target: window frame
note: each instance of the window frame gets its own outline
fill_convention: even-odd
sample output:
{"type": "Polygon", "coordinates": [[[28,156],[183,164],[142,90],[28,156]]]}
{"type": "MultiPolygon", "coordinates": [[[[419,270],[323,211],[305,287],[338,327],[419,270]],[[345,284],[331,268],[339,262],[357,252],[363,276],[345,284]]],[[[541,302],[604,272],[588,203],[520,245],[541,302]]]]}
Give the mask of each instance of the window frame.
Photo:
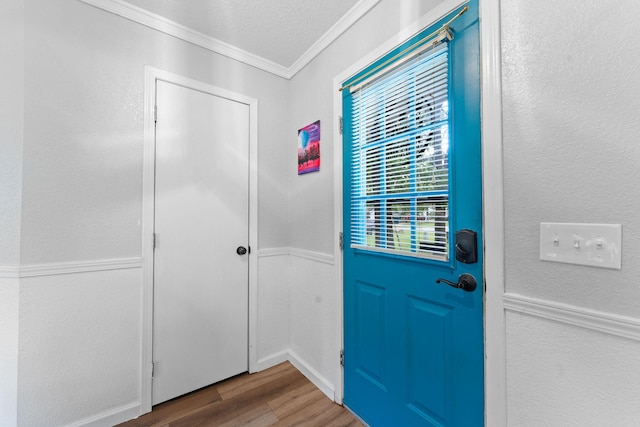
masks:
{"type": "MultiPolygon", "coordinates": [[[[417,69],[426,69],[441,56],[445,56],[445,70],[442,74],[446,79],[446,95],[444,101],[449,107],[446,118],[442,120],[434,120],[425,127],[410,126],[409,131],[384,138],[374,143],[386,148],[386,142],[406,140],[409,146],[409,192],[387,192],[381,197],[364,197],[355,195],[349,190],[349,212],[351,216],[350,247],[357,251],[372,252],[412,259],[427,260],[450,263],[450,246],[452,226],[450,222],[448,213],[453,200],[452,189],[449,185],[452,173],[452,160],[449,154],[452,143],[451,75],[451,57],[447,40],[416,57],[381,75],[357,90],[353,95],[347,86],[384,59],[384,57],[345,82],[346,89],[343,93],[343,112],[345,116],[345,130],[351,135],[346,135],[345,141],[351,141],[350,152],[354,145],[353,122],[354,98],[358,98],[367,87],[384,86],[382,82],[396,78],[411,69],[407,77],[410,82],[405,84],[413,87],[413,94],[408,102],[407,116],[414,125],[417,117],[415,92],[417,69]],[[438,191],[418,191],[417,164],[417,140],[424,131],[446,129],[448,148],[443,156],[446,160],[446,189],[438,191]],[[410,198],[409,207],[410,234],[408,250],[389,248],[387,242],[389,233],[388,222],[392,218],[386,210],[386,205],[389,200],[397,200],[410,198]],[[434,250],[423,250],[418,235],[418,203],[441,202],[446,199],[445,216],[440,222],[446,225],[440,229],[441,241],[437,240],[438,233],[434,229],[434,250]],[[377,231],[375,247],[367,244],[367,202],[372,200],[381,205],[379,213],[380,221],[377,231]],[[358,198],[358,203],[364,203],[364,208],[360,207],[359,220],[354,217],[354,198],[358,198]],[[358,238],[353,244],[354,236],[358,238]]],[[[343,160],[345,166],[350,163],[348,169],[353,187],[357,186],[366,193],[366,170],[363,177],[355,177],[351,157],[345,155],[343,160]]],[[[381,166],[380,181],[384,181],[386,172],[385,167],[381,166]]],[[[434,81],[428,78],[427,87],[434,81]]],[[[360,139],[365,138],[359,130],[360,139]]],[[[382,154],[382,162],[387,162],[382,154]]],[[[400,45],[396,50],[403,49],[400,45]]]]}

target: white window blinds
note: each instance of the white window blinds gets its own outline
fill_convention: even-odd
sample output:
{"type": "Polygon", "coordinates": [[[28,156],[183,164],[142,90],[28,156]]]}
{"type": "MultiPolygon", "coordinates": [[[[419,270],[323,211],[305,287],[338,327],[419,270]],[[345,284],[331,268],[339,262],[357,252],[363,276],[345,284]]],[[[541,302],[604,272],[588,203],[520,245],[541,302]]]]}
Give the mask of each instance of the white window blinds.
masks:
{"type": "Polygon", "coordinates": [[[444,260],[448,259],[448,233],[449,168],[448,156],[449,134],[448,95],[448,43],[442,43],[358,89],[352,95],[351,246],[357,248],[444,260]]]}

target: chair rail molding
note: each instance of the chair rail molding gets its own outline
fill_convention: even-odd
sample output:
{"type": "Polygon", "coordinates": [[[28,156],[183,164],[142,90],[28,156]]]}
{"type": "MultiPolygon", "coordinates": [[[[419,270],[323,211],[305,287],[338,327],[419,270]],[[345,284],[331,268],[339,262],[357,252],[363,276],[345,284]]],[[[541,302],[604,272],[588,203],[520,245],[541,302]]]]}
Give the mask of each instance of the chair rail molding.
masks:
{"type": "Polygon", "coordinates": [[[20,267],[18,266],[0,266],[0,278],[7,279],[15,279],[20,277],[20,267]]]}
{"type": "Polygon", "coordinates": [[[334,265],[335,259],[333,255],[325,253],[290,247],[279,247],[277,248],[270,248],[260,249],[258,252],[258,258],[263,258],[283,256],[291,256],[309,260],[330,265],[334,265]]]}
{"type": "Polygon", "coordinates": [[[503,298],[505,310],[516,313],[532,316],[596,331],[633,340],[640,341],[640,319],[586,308],[552,301],[529,297],[511,293],[506,293],[503,298]]]}
{"type": "Polygon", "coordinates": [[[142,268],[143,259],[140,257],[129,258],[65,262],[36,264],[16,266],[0,266],[0,278],[22,278],[70,274],[116,270],[142,268]]]}

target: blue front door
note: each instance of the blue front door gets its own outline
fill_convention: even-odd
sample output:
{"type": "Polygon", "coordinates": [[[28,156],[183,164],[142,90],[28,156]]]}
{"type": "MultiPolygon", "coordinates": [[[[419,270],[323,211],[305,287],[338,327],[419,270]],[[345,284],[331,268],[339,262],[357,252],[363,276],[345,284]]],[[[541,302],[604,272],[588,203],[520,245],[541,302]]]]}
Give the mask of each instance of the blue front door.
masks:
{"type": "MultiPolygon", "coordinates": [[[[371,426],[481,426],[484,422],[482,224],[480,133],[480,75],[478,6],[475,0],[466,12],[451,25],[453,39],[427,51],[358,88],[354,85],[343,90],[344,141],[344,342],[344,403],[371,426]],[[478,284],[474,290],[470,284],[472,276],[478,284]]],[[[435,31],[455,14],[451,14],[387,56],[397,56],[419,39],[435,31]]],[[[383,64],[388,58],[382,57],[377,64],[383,64]]]]}

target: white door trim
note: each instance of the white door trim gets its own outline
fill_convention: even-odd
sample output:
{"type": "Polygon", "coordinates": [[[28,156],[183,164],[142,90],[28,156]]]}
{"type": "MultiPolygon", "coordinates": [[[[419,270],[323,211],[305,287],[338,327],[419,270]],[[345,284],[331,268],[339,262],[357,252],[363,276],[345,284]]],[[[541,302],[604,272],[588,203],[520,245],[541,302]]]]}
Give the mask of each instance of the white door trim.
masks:
{"type": "MultiPolygon", "coordinates": [[[[503,303],[504,287],[504,226],[503,203],[502,126],[500,32],[500,0],[479,0],[480,12],[481,85],[482,103],[481,107],[482,125],[483,199],[484,271],[486,287],[484,312],[485,320],[485,425],[506,427],[506,369],[504,311],[503,303]]],[[[446,0],[334,78],[333,112],[336,118],[342,114],[342,96],[339,90],[342,82],[411,36],[465,4],[468,0],[446,0]]],[[[343,194],[342,171],[342,136],[335,125],[334,134],[334,237],[335,264],[336,302],[339,308],[336,323],[339,328],[343,343],[343,263],[338,237],[342,229],[343,214],[342,198],[343,194]]],[[[335,400],[339,403],[343,400],[343,369],[337,367],[335,400]]]]}
{"type": "Polygon", "coordinates": [[[142,314],[141,331],[142,343],[140,381],[140,391],[141,397],[140,414],[150,412],[152,404],[152,385],[153,293],[153,268],[154,262],[153,239],[155,202],[154,197],[155,173],[155,127],[156,81],[160,80],[225,98],[248,105],[250,110],[249,183],[249,245],[251,249],[249,255],[249,321],[248,364],[250,372],[254,372],[257,364],[257,263],[258,209],[258,179],[257,166],[258,144],[258,100],[198,81],[152,67],[146,66],[145,70],[143,184],[142,241],[142,272],[143,276],[142,293],[142,314]]]}
{"type": "Polygon", "coordinates": [[[505,292],[504,261],[504,217],[502,117],[500,0],[479,0],[481,67],[481,114],[483,194],[484,273],[485,287],[485,425],[499,427],[507,427],[505,319],[503,296],[505,292]]]}

